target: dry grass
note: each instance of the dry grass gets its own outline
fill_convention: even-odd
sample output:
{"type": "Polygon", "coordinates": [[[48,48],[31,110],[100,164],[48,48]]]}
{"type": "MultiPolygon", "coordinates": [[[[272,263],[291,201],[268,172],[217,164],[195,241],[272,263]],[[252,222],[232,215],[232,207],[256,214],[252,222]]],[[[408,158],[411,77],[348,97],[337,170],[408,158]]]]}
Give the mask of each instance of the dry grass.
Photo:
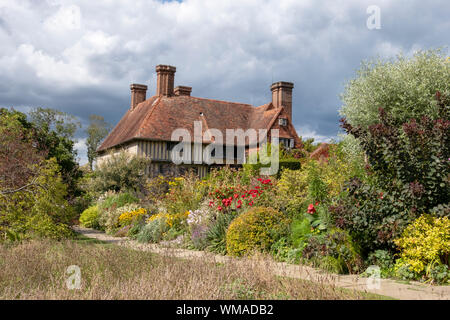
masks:
{"type": "Polygon", "coordinates": [[[197,260],[191,261],[167,257],[116,246],[89,242],[71,241],[56,242],[46,241],[36,241],[13,245],[0,245],[0,299],[194,299],[198,300],[205,299],[360,299],[366,297],[354,292],[344,291],[328,285],[275,276],[263,266],[244,262],[234,262],[220,264],[197,260]],[[68,290],[65,283],[68,276],[65,272],[68,265],[77,265],[81,268],[82,280],[81,290],[68,290]]]}

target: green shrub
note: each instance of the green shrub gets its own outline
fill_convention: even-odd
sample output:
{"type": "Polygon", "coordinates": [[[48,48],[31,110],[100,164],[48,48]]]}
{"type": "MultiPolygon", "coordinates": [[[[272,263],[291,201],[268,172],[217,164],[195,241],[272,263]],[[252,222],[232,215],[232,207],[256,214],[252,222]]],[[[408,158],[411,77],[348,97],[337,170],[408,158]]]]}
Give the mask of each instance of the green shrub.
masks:
{"type": "Polygon", "coordinates": [[[97,166],[96,170],[93,173],[90,183],[92,189],[100,193],[110,191],[117,191],[115,192],[131,190],[138,192],[140,192],[144,190],[146,182],[146,175],[143,173],[151,161],[147,158],[134,156],[124,150],[117,153],[110,154],[108,159],[97,166]]]}
{"type": "Polygon", "coordinates": [[[226,238],[227,253],[234,256],[241,256],[246,254],[250,254],[254,251],[269,251],[273,243],[287,234],[290,221],[284,214],[271,208],[258,207],[250,210],[242,214],[232,221],[227,231],[226,238]]]}
{"type": "Polygon", "coordinates": [[[326,233],[317,235],[310,236],[303,252],[303,257],[309,260],[316,266],[327,269],[329,271],[343,274],[346,273],[356,273],[362,270],[363,265],[358,246],[353,242],[351,236],[346,231],[338,229],[334,229],[326,233]]]}
{"type": "Polygon", "coordinates": [[[404,122],[398,122],[396,118],[381,108],[379,112],[379,124],[369,126],[367,130],[355,127],[343,120],[343,126],[346,131],[357,138],[367,157],[367,168],[371,177],[368,181],[353,179],[347,186],[348,198],[340,204],[342,207],[337,214],[339,226],[352,232],[368,252],[378,249],[386,249],[391,250],[395,247],[393,240],[399,236],[404,229],[408,225],[422,213],[438,210],[445,215],[445,207],[450,201],[450,182],[449,178],[450,160],[450,96],[443,96],[438,93],[436,97],[436,107],[440,117],[434,120],[425,116],[417,120],[413,118],[404,122]]]}
{"type": "Polygon", "coordinates": [[[138,234],[136,236],[136,240],[143,243],[156,243],[160,242],[163,238],[164,234],[170,229],[168,225],[165,217],[160,217],[162,218],[155,219],[149,222],[149,223],[142,227],[138,234]]]}
{"type": "Polygon", "coordinates": [[[367,264],[370,265],[374,265],[380,267],[381,277],[385,278],[389,277],[393,275],[394,263],[395,263],[394,258],[394,257],[389,251],[385,250],[377,250],[368,255],[367,264]]]}
{"type": "Polygon", "coordinates": [[[284,169],[276,186],[277,190],[278,196],[288,212],[293,215],[299,212],[304,204],[306,197],[308,193],[308,189],[307,172],[304,170],[296,170],[284,169]]]}
{"type": "Polygon", "coordinates": [[[119,217],[122,213],[135,210],[139,208],[137,204],[139,200],[134,196],[130,193],[125,192],[123,193],[108,192],[104,196],[100,198],[98,202],[99,214],[99,224],[102,229],[109,233],[113,232],[117,228],[119,227],[119,217]]]}
{"type": "Polygon", "coordinates": [[[430,215],[423,215],[405,229],[401,237],[395,240],[400,249],[400,258],[396,261],[395,270],[400,277],[407,278],[421,279],[434,282],[441,282],[446,283],[448,279],[450,262],[449,258],[450,254],[450,221],[448,217],[437,218],[430,215]]]}
{"type": "Polygon", "coordinates": [[[219,213],[217,216],[215,221],[211,222],[206,237],[206,243],[207,250],[215,253],[222,254],[226,254],[227,250],[227,244],[226,240],[227,230],[231,222],[236,218],[236,214],[233,212],[228,213],[224,214],[219,213]]]}
{"type": "Polygon", "coordinates": [[[100,227],[99,222],[99,215],[98,206],[92,206],[85,210],[84,210],[80,216],[79,220],[82,226],[90,228],[98,229],[100,227]]]}
{"type": "Polygon", "coordinates": [[[303,249],[303,248],[312,232],[311,227],[310,220],[306,218],[302,218],[304,219],[296,219],[292,222],[291,227],[290,238],[292,243],[295,248],[299,248],[303,249]]]}

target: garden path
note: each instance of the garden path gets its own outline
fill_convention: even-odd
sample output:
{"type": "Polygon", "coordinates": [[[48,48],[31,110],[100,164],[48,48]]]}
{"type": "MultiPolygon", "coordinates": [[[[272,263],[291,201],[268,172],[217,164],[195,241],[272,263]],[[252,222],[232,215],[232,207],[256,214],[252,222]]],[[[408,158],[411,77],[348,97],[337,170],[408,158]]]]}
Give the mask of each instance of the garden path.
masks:
{"type": "MultiPolygon", "coordinates": [[[[417,282],[403,283],[389,279],[380,279],[379,287],[373,284],[368,286],[370,279],[361,277],[356,275],[340,275],[328,273],[314,268],[302,265],[294,265],[286,263],[264,260],[265,264],[269,263],[269,266],[276,275],[302,279],[322,283],[328,283],[333,284],[338,287],[357,290],[363,292],[368,292],[403,300],[450,300],[450,286],[433,286],[417,282]]],[[[203,260],[208,259],[214,262],[223,263],[235,258],[227,256],[216,255],[208,252],[166,247],[155,244],[143,244],[128,238],[119,238],[111,236],[99,231],[75,225],[74,230],[79,233],[87,237],[122,246],[138,250],[151,252],[163,255],[189,259],[201,258],[203,260]]]]}

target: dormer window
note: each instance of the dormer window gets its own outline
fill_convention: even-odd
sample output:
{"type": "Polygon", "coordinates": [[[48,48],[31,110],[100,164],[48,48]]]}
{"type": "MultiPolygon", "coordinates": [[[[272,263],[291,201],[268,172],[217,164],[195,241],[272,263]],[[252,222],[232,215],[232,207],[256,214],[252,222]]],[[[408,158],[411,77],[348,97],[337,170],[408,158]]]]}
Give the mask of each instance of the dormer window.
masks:
{"type": "Polygon", "coordinates": [[[279,120],[279,125],[282,126],[287,126],[287,118],[281,118],[277,119],[279,120]]]}

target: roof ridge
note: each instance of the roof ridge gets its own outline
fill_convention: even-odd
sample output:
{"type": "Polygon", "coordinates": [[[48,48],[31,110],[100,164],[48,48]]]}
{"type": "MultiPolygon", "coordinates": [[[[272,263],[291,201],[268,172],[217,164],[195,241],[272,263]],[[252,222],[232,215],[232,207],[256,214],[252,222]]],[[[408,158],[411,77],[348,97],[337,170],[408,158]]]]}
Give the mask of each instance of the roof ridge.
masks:
{"type": "Polygon", "coordinates": [[[204,100],[215,102],[231,104],[234,104],[242,106],[242,105],[247,106],[254,108],[255,108],[255,106],[247,103],[236,102],[221,100],[206,98],[200,97],[188,96],[184,96],[182,97],[187,97],[195,99],[204,100]]]}

